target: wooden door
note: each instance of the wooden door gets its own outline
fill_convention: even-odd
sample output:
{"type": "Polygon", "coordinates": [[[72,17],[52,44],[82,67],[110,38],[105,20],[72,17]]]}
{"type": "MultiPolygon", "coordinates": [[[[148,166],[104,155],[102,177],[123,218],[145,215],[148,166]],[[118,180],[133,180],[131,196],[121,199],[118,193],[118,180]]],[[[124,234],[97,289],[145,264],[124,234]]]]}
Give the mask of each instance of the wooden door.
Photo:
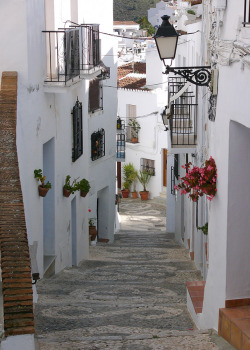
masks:
{"type": "Polygon", "coordinates": [[[163,186],[165,186],[166,188],[167,184],[167,149],[163,149],[163,186]]]}

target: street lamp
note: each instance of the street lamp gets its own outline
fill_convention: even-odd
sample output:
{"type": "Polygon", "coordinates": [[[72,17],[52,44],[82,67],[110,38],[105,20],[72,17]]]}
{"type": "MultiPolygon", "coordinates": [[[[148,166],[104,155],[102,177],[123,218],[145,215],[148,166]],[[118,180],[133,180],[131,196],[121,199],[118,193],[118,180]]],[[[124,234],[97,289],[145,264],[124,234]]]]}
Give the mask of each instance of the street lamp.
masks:
{"type": "Polygon", "coordinates": [[[165,74],[169,74],[171,72],[180,75],[188,81],[196,85],[201,86],[209,86],[211,79],[211,66],[204,66],[180,67],[171,67],[165,64],[165,59],[169,59],[173,60],[175,57],[178,40],[179,35],[174,28],[169,22],[169,16],[165,15],[161,17],[163,21],[161,25],[158,29],[154,37],[160,58],[163,61],[166,68],[165,74]]]}

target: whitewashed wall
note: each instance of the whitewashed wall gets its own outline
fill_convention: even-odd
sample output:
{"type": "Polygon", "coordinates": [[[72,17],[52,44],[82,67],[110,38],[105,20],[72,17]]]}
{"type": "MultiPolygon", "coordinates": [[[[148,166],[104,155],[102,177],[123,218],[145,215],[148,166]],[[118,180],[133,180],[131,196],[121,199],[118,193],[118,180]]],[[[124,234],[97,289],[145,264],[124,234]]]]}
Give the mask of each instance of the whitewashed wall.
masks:
{"type": "MultiPolygon", "coordinates": [[[[114,90],[104,88],[104,111],[101,116],[90,119],[88,115],[88,82],[83,80],[68,88],[63,88],[63,93],[50,93],[44,92],[44,81],[46,70],[45,36],[41,31],[45,29],[44,10],[44,0],[39,0],[33,3],[24,0],[7,2],[1,5],[0,18],[8,33],[8,41],[5,33],[1,32],[0,37],[1,46],[6,48],[0,59],[0,72],[15,69],[18,73],[17,143],[21,179],[28,233],[29,243],[38,242],[38,250],[37,257],[40,275],[43,276],[43,227],[47,225],[44,221],[43,215],[47,204],[54,206],[52,218],[54,225],[54,237],[51,244],[55,241],[54,255],[56,255],[55,272],[59,271],[66,266],[72,266],[72,244],[77,247],[77,263],[88,258],[89,242],[88,228],[89,204],[93,196],[97,197],[97,191],[104,188],[109,187],[109,195],[107,199],[109,206],[108,234],[112,240],[114,221],[115,171],[115,136],[116,100],[114,90]],[[83,154],[76,162],[72,163],[72,117],[71,113],[77,97],[83,106],[83,154]],[[50,176],[46,179],[52,181],[52,188],[45,199],[38,196],[37,183],[33,175],[34,169],[43,168],[44,145],[52,139],[50,152],[55,165],[49,170],[50,176]],[[106,130],[106,157],[95,163],[99,166],[95,168],[90,160],[90,132],[102,127],[106,130]],[[78,192],[68,198],[63,197],[62,189],[67,173],[73,178],[88,178],[91,183],[91,193],[85,198],[81,198],[78,192]],[[71,203],[75,197],[77,239],[73,244],[72,231],[71,203]],[[9,13],[14,13],[13,21],[10,21],[9,13]]],[[[85,17],[88,23],[97,23],[101,21],[105,31],[112,32],[112,1],[105,1],[105,16],[103,16],[103,6],[101,2],[94,11],[88,3],[88,8],[83,7],[83,2],[79,2],[79,18],[85,17]]],[[[56,0],[54,18],[57,26],[71,18],[70,3],[56,0]],[[59,14],[55,12],[60,9],[59,14]]],[[[111,38],[104,36],[102,42],[102,54],[113,53],[113,44],[111,38]]],[[[114,63],[114,57],[110,56],[105,62],[111,69],[112,78],[108,82],[112,85],[116,80],[116,71],[114,63]]],[[[52,15],[50,25],[54,23],[52,15]]],[[[74,0],[73,5],[78,5],[74,0]]]]}
{"type": "MultiPolygon", "coordinates": [[[[139,143],[137,144],[126,143],[126,163],[132,162],[138,171],[140,168],[140,158],[143,158],[155,160],[155,169],[156,175],[152,176],[147,189],[150,191],[150,198],[157,196],[162,192],[163,181],[162,168],[162,149],[167,147],[167,136],[162,123],[162,119],[159,113],[155,115],[149,115],[152,113],[162,109],[158,102],[159,96],[161,95],[161,91],[144,91],[136,90],[118,89],[118,113],[120,117],[125,119],[127,115],[126,112],[126,108],[127,104],[136,105],[136,112],[141,128],[139,132],[139,143]]],[[[137,190],[142,190],[141,186],[138,182],[137,190]]]]}

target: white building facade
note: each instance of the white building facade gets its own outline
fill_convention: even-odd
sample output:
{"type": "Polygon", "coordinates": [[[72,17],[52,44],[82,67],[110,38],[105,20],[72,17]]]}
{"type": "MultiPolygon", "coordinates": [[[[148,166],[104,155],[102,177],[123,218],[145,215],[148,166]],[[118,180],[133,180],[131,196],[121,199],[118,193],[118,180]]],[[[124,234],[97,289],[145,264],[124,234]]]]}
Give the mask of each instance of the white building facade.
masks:
{"type": "Polygon", "coordinates": [[[93,5],[81,1],[39,0],[34,4],[29,1],[11,1],[1,5],[1,21],[6,27],[7,35],[2,32],[0,36],[1,46],[5,48],[0,60],[0,71],[18,71],[17,137],[17,146],[29,245],[37,245],[37,260],[40,276],[53,274],[67,266],[78,265],[81,260],[88,258],[89,245],[88,220],[93,217],[98,228],[98,236],[112,241],[114,232],[115,208],[115,154],[116,98],[113,92],[104,85],[116,83],[116,68],[113,38],[98,32],[112,33],[113,19],[113,1],[104,2],[99,1],[93,12],[93,5]],[[81,198],[78,191],[67,198],[63,197],[62,190],[67,175],[71,175],[71,180],[85,178],[90,181],[91,188],[86,198],[81,198]],[[37,193],[37,183],[34,177],[34,169],[42,169],[43,173],[53,186],[43,200],[37,193]],[[92,95],[90,85],[94,80],[98,86],[97,97],[92,95]],[[92,42],[86,42],[86,32],[91,33],[92,42]],[[72,111],[77,105],[79,100],[78,116],[72,111]],[[98,149],[93,149],[93,143],[99,141],[98,149]],[[18,14],[10,21],[9,13],[18,14]],[[92,44],[99,53],[93,52],[92,44]],[[78,123],[75,132],[74,122],[78,123]],[[80,119],[73,119],[80,115],[80,119]],[[91,110],[90,105],[95,105],[91,110]]]}
{"type": "MultiPolygon", "coordinates": [[[[223,337],[238,349],[247,349],[250,341],[240,326],[236,327],[234,321],[225,317],[224,310],[233,307],[243,307],[248,311],[250,296],[250,270],[248,260],[250,244],[249,233],[249,194],[247,181],[250,173],[249,156],[250,125],[248,116],[249,104],[249,52],[248,47],[250,38],[249,29],[249,5],[247,1],[234,1],[228,2],[223,1],[203,1],[203,20],[200,28],[197,19],[186,22],[185,29],[183,20],[178,28],[192,34],[198,29],[202,31],[188,36],[189,42],[178,46],[176,57],[176,66],[184,66],[211,65],[212,75],[210,89],[202,87],[192,88],[197,95],[197,127],[194,145],[192,149],[182,146],[183,150],[174,148],[172,153],[179,154],[179,158],[173,166],[178,170],[174,182],[178,184],[177,178],[185,176],[186,170],[180,167],[190,160],[196,166],[200,166],[212,155],[217,165],[217,194],[210,203],[204,196],[196,203],[174,191],[171,198],[175,219],[167,222],[168,231],[175,232],[177,240],[183,241],[190,252],[190,256],[201,271],[205,283],[201,284],[193,283],[203,287],[203,306],[198,310],[195,306],[195,302],[191,295],[191,290],[188,286],[188,304],[189,310],[198,328],[206,329],[211,328],[218,330],[223,337]],[[199,228],[208,222],[208,236],[204,235],[199,228]],[[240,335],[238,338],[235,327],[240,335]]],[[[171,125],[169,135],[173,134],[170,144],[173,149],[174,124],[171,125]]],[[[168,197],[168,209],[171,204],[168,197]]]]}

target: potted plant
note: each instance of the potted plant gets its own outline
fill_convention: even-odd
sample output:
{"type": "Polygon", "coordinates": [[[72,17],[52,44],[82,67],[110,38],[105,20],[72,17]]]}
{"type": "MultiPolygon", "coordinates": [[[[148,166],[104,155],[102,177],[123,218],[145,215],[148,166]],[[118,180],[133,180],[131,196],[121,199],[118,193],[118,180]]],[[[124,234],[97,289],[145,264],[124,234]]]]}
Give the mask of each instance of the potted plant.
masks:
{"type": "Polygon", "coordinates": [[[135,170],[133,164],[131,163],[127,163],[129,164],[124,164],[122,170],[123,168],[123,178],[124,180],[123,185],[123,189],[121,190],[123,198],[128,198],[130,190],[131,184],[132,184],[131,175],[134,171],[135,170]]]}
{"type": "Polygon", "coordinates": [[[79,190],[80,190],[80,196],[82,197],[86,197],[86,196],[89,191],[91,187],[89,183],[89,181],[84,178],[83,179],[76,183],[76,189],[79,190]]]}
{"type": "Polygon", "coordinates": [[[131,138],[132,143],[138,143],[138,135],[139,131],[141,128],[141,127],[138,121],[134,118],[130,118],[128,123],[128,126],[132,127],[131,128],[131,132],[132,140],[131,138]]]}
{"type": "Polygon", "coordinates": [[[63,187],[63,196],[68,197],[69,197],[71,193],[74,194],[74,193],[77,189],[77,183],[75,179],[72,183],[71,185],[70,181],[71,177],[70,175],[67,175],[65,181],[65,183],[63,187]]]}
{"type": "MultiPolygon", "coordinates": [[[[91,242],[95,241],[97,235],[97,231],[95,223],[96,219],[97,218],[90,218],[89,221],[89,234],[91,241],[91,242]]],[[[91,212],[91,209],[87,210],[90,212],[91,212]]]]}
{"type": "Polygon", "coordinates": [[[152,175],[151,174],[151,173],[145,170],[141,171],[140,169],[139,174],[137,177],[139,181],[142,185],[143,187],[143,191],[140,191],[141,200],[148,200],[149,191],[147,191],[146,186],[149,182],[152,175]]]}
{"type": "Polygon", "coordinates": [[[40,169],[35,169],[34,172],[34,178],[39,182],[40,180],[40,185],[38,186],[38,190],[39,194],[41,197],[45,197],[47,193],[51,187],[51,183],[49,181],[45,182],[46,178],[47,177],[42,175],[42,170],[40,169]]]}
{"type": "Polygon", "coordinates": [[[130,178],[132,182],[133,186],[133,191],[131,193],[133,199],[139,198],[138,197],[136,189],[136,185],[138,177],[138,173],[136,169],[135,168],[133,173],[132,171],[130,178]]]}

